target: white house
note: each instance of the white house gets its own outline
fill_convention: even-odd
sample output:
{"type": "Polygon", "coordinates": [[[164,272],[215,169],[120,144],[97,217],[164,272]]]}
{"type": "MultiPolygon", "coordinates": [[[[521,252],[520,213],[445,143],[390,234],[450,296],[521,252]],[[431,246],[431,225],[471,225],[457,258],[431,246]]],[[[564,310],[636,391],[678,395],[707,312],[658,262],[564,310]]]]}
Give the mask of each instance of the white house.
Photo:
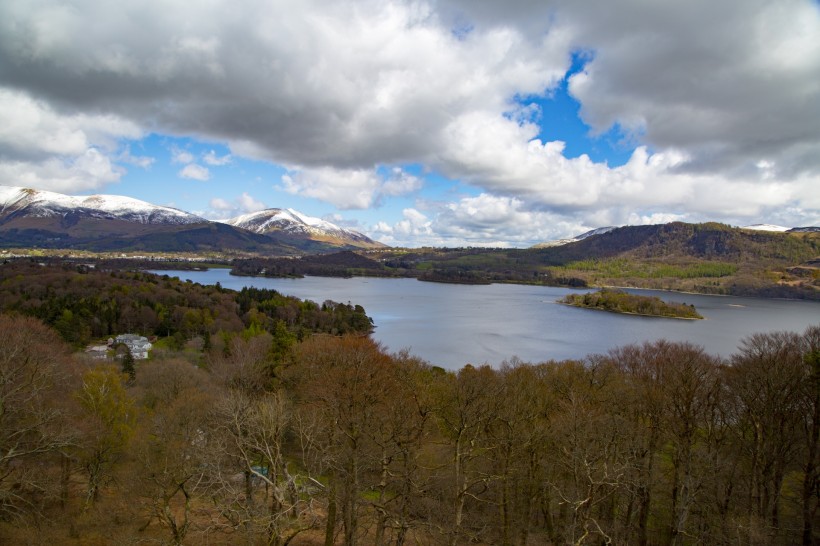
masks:
{"type": "Polygon", "coordinates": [[[117,336],[114,341],[114,345],[121,343],[127,346],[135,360],[148,358],[148,352],[153,347],[146,337],[133,334],[123,334],[117,336]]]}

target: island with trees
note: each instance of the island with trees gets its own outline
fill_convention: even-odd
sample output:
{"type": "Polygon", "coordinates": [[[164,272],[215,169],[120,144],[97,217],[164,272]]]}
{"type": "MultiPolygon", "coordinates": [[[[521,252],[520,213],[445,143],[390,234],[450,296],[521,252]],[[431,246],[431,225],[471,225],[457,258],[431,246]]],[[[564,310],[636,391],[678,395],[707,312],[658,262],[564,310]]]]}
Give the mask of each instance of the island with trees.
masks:
{"type": "Polygon", "coordinates": [[[694,306],[683,303],[667,302],[656,296],[647,296],[628,293],[622,290],[605,288],[597,291],[584,294],[570,294],[558,301],[560,303],[572,306],[618,313],[654,317],[688,319],[695,320],[704,318],[696,310],[694,306]]]}

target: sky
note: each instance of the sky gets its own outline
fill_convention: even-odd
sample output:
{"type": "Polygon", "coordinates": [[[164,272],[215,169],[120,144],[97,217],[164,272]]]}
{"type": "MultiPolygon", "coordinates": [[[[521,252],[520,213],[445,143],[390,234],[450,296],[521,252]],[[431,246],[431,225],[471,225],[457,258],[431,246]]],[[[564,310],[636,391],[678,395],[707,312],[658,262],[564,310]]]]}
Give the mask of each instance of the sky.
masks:
{"type": "Polygon", "coordinates": [[[524,247],[601,227],[682,221],[717,221],[741,226],[765,222],[790,227],[820,225],[820,3],[816,0],[608,0],[228,0],[5,0],[0,3],[0,183],[80,195],[97,193],[124,195],[218,219],[269,208],[291,208],[361,232],[391,246],[477,246],[524,247]]]}

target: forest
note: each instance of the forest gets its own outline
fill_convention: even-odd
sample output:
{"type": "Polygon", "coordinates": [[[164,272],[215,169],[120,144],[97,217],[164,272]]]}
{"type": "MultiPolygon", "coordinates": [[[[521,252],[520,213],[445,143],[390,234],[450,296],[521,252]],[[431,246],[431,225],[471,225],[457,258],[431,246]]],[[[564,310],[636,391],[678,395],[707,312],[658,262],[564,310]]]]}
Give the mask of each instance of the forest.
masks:
{"type": "MultiPolygon", "coordinates": [[[[750,335],[730,359],[718,359],[692,344],[661,341],[622,347],[578,361],[527,363],[513,359],[498,368],[467,365],[455,372],[434,367],[405,352],[389,354],[361,331],[333,328],[334,305],[312,305],[303,322],[293,305],[280,317],[275,295],[263,290],[239,293],[146,275],[45,269],[51,282],[21,272],[2,278],[5,311],[0,318],[0,544],[228,544],[309,545],[502,544],[815,544],[820,538],[820,328],[750,335]],[[52,295],[72,304],[71,286],[85,293],[92,278],[101,304],[118,295],[104,286],[110,277],[131,295],[152,291],[166,304],[186,295],[189,309],[210,309],[213,322],[169,319],[177,343],[159,347],[127,373],[123,361],[95,361],[86,356],[60,326],[62,315],[32,301],[49,302],[52,295]],[[18,274],[30,276],[31,294],[18,287],[18,274]]],[[[356,315],[357,307],[347,304],[344,316],[356,315]]],[[[112,329],[125,325],[122,312],[112,329]]]]}
{"type": "Polygon", "coordinates": [[[85,264],[58,261],[50,263],[22,260],[0,265],[0,311],[11,311],[38,318],[58,331],[64,340],[78,348],[116,334],[134,332],[167,338],[167,345],[180,350],[186,342],[197,338],[208,344],[212,335],[231,336],[247,330],[287,333],[300,339],[310,333],[342,334],[347,333],[368,333],[373,327],[372,321],[361,306],[327,301],[320,304],[282,295],[275,291],[246,288],[239,292],[224,289],[220,286],[204,286],[163,275],[114,269],[108,270],[85,264]]]}

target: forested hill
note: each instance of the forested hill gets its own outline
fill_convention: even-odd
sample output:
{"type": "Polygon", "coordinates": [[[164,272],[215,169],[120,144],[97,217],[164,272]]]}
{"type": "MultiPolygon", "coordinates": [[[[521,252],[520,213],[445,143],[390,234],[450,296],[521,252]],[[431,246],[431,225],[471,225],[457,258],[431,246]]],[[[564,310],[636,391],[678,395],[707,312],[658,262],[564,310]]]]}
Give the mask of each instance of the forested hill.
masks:
{"type": "Polygon", "coordinates": [[[820,232],[777,233],[746,230],[715,223],[691,224],[677,222],[659,225],[622,227],[562,246],[532,249],[427,249],[372,251],[366,255],[383,263],[387,271],[428,280],[455,282],[516,282],[576,286],[626,286],[691,291],[705,293],[820,299],[820,269],[816,258],[820,255],[820,232]]]}
{"type": "Polygon", "coordinates": [[[135,333],[168,337],[177,347],[194,338],[204,339],[217,334],[228,335],[246,330],[256,333],[263,331],[302,338],[309,333],[368,333],[373,325],[362,306],[329,302],[317,303],[279,294],[273,290],[245,289],[239,292],[215,286],[206,286],[148,273],[120,271],[102,271],[76,264],[40,264],[26,260],[0,264],[0,312],[13,312],[35,317],[56,329],[65,340],[79,347],[94,340],[123,333],[135,333]]]}
{"type": "Polygon", "coordinates": [[[558,247],[547,248],[539,251],[548,263],[563,264],[573,260],[588,259],[600,259],[629,256],[638,259],[671,258],[695,258],[709,260],[724,260],[738,262],[753,260],[769,260],[779,263],[799,263],[820,255],[820,234],[813,232],[785,233],[748,230],[717,223],[690,224],[681,222],[673,222],[668,224],[620,227],[606,233],[592,236],[577,242],[558,247]]]}
{"type": "Polygon", "coordinates": [[[783,233],[752,231],[714,223],[690,224],[677,222],[663,225],[624,227],[565,246],[537,251],[543,264],[553,266],[559,274],[579,278],[594,285],[618,285],[740,295],[820,299],[820,271],[814,262],[820,254],[820,234],[815,232],[783,233]]]}

